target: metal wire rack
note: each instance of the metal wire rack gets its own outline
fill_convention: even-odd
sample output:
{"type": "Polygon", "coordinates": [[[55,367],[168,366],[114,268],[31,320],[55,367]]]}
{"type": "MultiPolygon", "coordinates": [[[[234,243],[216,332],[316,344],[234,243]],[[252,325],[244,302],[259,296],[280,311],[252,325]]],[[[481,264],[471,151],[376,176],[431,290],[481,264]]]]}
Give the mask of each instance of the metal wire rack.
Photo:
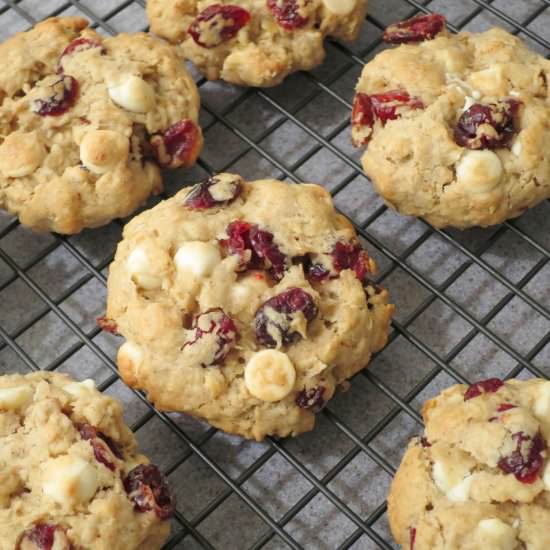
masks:
{"type": "MultiPolygon", "coordinates": [[[[381,31],[391,21],[421,12],[438,11],[447,14],[451,30],[482,29],[498,24],[509,29],[545,55],[550,51],[550,0],[423,0],[372,0],[364,31],[356,46],[330,42],[327,64],[313,73],[296,75],[275,90],[239,89],[197,78],[203,101],[203,124],[207,145],[196,170],[177,178],[178,183],[168,185],[169,192],[208,173],[230,169],[249,177],[270,175],[296,181],[317,179],[329,188],[339,208],[353,220],[355,227],[382,267],[379,279],[388,286],[399,308],[387,348],[375,358],[370,368],[357,376],[348,395],[334,399],[320,416],[316,431],[295,440],[269,440],[262,444],[238,441],[202,424],[154,410],[141,394],[121,385],[113,359],[116,339],[101,333],[92,321],[104,308],[106,272],[120,234],[121,222],[71,238],[31,235],[12,218],[0,215],[0,372],[61,369],[81,377],[92,374],[101,390],[118,395],[129,409],[132,428],[154,462],[159,462],[176,487],[180,503],[166,549],[394,548],[385,520],[385,494],[407,439],[421,430],[420,407],[423,399],[455,381],[467,382],[485,375],[548,377],[550,362],[550,207],[548,201],[519,219],[489,230],[457,231],[435,230],[421,221],[404,219],[389,211],[372,192],[349,144],[349,114],[354,85],[363,64],[381,48],[381,31]]],[[[1,0],[0,28],[6,36],[49,16],[80,13],[107,35],[124,30],[146,30],[145,0],[45,0],[1,0]]]]}

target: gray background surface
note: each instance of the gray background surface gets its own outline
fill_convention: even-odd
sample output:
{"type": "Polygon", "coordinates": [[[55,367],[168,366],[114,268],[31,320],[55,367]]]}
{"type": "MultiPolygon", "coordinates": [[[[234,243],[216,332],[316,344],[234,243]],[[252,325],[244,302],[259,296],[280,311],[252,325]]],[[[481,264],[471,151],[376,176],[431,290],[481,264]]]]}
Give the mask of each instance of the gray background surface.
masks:
{"type": "MultiPolygon", "coordinates": [[[[318,182],[333,192],[338,207],[356,222],[381,268],[380,279],[389,289],[398,308],[389,345],[373,361],[369,370],[355,377],[350,392],[337,396],[319,417],[316,430],[293,440],[254,443],[228,436],[182,415],[159,415],[116,378],[113,361],[120,339],[98,331],[94,319],[104,311],[106,270],[121,234],[121,222],[69,238],[33,234],[0,212],[0,372],[28,372],[31,368],[56,369],[81,378],[92,377],[104,391],[124,401],[126,416],[144,451],[168,474],[180,500],[169,548],[270,549],[296,548],[319,549],[350,548],[358,550],[392,546],[385,514],[385,495],[408,439],[421,431],[419,412],[423,401],[453,382],[493,376],[547,376],[550,371],[550,205],[547,201],[515,221],[486,230],[434,231],[421,221],[402,217],[384,208],[358,166],[359,153],[351,148],[349,119],[353,90],[362,65],[381,49],[380,38],[384,25],[412,14],[420,3],[445,14],[454,27],[477,31],[498,24],[514,31],[545,56],[550,38],[550,2],[546,0],[443,1],[371,0],[369,17],[355,45],[329,44],[327,62],[310,75],[296,74],[278,88],[260,92],[201,80],[195,72],[203,101],[202,119],[206,143],[199,165],[188,172],[168,176],[167,195],[213,171],[233,170],[248,178],[269,176],[318,182]]],[[[95,0],[64,2],[57,0],[0,1],[0,40],[29,27],[32,21],[54,14],[99,16],[102,33],[147,29],[143,1],[95,0]]]]}

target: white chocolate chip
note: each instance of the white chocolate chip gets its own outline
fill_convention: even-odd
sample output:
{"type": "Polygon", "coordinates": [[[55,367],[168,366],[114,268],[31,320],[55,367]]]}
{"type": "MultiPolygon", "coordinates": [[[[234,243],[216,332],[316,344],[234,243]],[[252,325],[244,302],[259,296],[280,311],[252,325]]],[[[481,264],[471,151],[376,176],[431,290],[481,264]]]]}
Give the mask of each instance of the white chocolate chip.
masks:
{"type": "Polygon", "coordinates": [[[129,139],[120,133],[108,130],[95,130],[85,134],[80,145],[80,158],[83,165],[92,172],[96,174],[103,174],[114,169],[117,165],[122,164],[127,162],[129,155],[130,144],[129,139]]]}
{"type": "Polygon", "coordinates": [[[469,496],[469,491],[471,482],[470,469],[462,464],[458,461],[442,461],[436,460],[433,465],[432,474],[435,483],[439,490],[443,492],[451,501],[462,502],[467,500],[469,496]]]}
{"type": "Polygon", "coordinates": [[[115,85],[109,86],[108,90],[110,96],[114,103],[131,112],[140,113],[146,113],[154,109],[155,103],[155,93],[151,85],[141,78],[135,75],[131,75],[115,85]]]}
{"type": "Polygon", "coordinates": [[[494,152],[487,150],[466,150],[463,156],[459,161],[456,168],[457,179],[458,183],[468,188],[469,191],[476,193],[486,193],[492,190],[499,184],[503,174],[503,168],[501,160],[494,152]]]}
{"type": "Polygon", "coordinates": [[[516,139],[511,149],[512,153],[517,157],[519,157],[521,155],[522,151],[522,144],[520,140],[518,139],[516,139]]]}
{"type": "Polygon", "coordinates": [[[537,390],[537,395],[534,404],[534,413],[537,418],[546,422],[550,423],[550,382],[544,382],[540,384],[537,390]]]}
{"type": "Polygon", "coordinates": [[[25,177],[33,173],[42,163],[46,155],[45,149],[34,132],[30,133],[14,133],[7,136],[0,147],[0,171],[4,177],[15,178],[25,177]]]}
{"type": "Polygon", "coordinates": [[[5,388],[0,389],[0,409],[9,410],[16,410],[21,408],[28,404],[28,403],[32,398],[34,394],[32,387],[28,386],[15,386],[17,387],[5,388]]]}
{"type": "Polygon", "coordinates": [[[263,350],[253,355],[246,366],[244,375],[246,388],[253,396],[264,401],[271,402],[275,402],[280,400],[287,396],[293,389],[296,377],[296,372],[294,366],[286,354],[275,350],[263,350]]]}
{"type": "Polygon", "coordinates": [[[162,279],[153,273],[152,272],[152,267],[145,251],[142,248],[138,247],[132,251],[127,260],[126,266],[131,279],[140,287],[146,290],[154,290],[160,288],[162,285],[162,279]]]}
{"type": "Polygon", "coordinates": [[[130,361],[133,365],[135,367],[139,366],[143,360],[143,352],[140,346],[131,341],[127,341],[119,348],[118,353],[118,361],[120,362],[121,358],[126,361],[130,361]]]}
{"type": "Polygon", "coordinates": [[[511,90],[509,93],[510,96],[515,97],[520,97],[521,95],[521,93],[515,90],[511,90]]]}
{"type": "Polygon", "coordinates": [[[70,456],[63,456],[47,462],[44,469],[44,473],[43,492],[55,501],[62,504],[86,503],[93,497],[97,490],[98,486],[98,478],[96,469],[89,463],[81,458],[70,456]]]}
{"type": "Polygon", "coordinates": [[[178,272],[185,273],[191,273],[195,276],[201,278],[210,275],[215,268],[221,261],[221,255],[218,246],[208,243],[197,241],[192,241],[183,244],[178,250],[174,259],[178,272]]]}
{"type": "Polygon", "coordinates": [[[350,14],[354,9],[356,5],[356,0],[322,0],[323,3],[328,10],[335,14],[344,16],[350,14]]]}
{"type": "Polygon", "coordinates": [[[64,386],[63,385],[63,390],[68,393],[75,397],[80,397],[89,393],[96,389],[95,382],[91,379],[87,379],[81,382],[72,382],[64,386]]]}
{"type": "Polygon", "coordinates": [[[491,518],[480,521],[476,530],[475,537],[479,548],[485,548],[493,550],[514,550],[517,546],[516,530],[508,524],[497,518],[491,518]]]}

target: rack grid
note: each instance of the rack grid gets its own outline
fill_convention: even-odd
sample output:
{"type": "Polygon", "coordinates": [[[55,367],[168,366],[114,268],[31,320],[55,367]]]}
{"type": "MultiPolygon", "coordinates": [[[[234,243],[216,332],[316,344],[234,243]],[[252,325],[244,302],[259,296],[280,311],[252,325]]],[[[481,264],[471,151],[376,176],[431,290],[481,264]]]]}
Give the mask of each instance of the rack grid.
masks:
{"type": "MultiPolygon", "coordinates": [[[[550,369],[550,202],[546,201],[520,218],[491,229],[463,231],[435,230],[422,221],[398,217],[375,196],[350,145],[349,115],[354,86],[362,66],[382,48],[381,34],[387,23],[423,12],[437,11],[447,15],[450,30],[482,30],[497,24],[522,37],[533,48],[547,56],[550,51],[550,0],[423,0],[370,0],[369,14],[357,45],[329,41],[327,64],[311,73],[295,75],[273,90],[243,89],[207,81],[195,74],[202,96],[202,123],[207,143],[196,169],[168,177],[167,196],[213,172],[236,170],[246,177],[274,176],[292,181],[317,180],[329,189],[338,207],[353,220],[356,229],[381,266],[378,280],[388,287],[398,308],[388,345],[354,381],[348,395],[337,396],[320,415],[315,431],[294,440],[269,439],[262,443],[245,442],[180,415],[160,413],[139,393],[122,386],[113,358],[119,340],[98,330],[93,321],[104,309],[106,275],[123,222],[72,237],[32,235],[12,217],[0,213],[0,372],[47,369],[94,377],[100,389],[123,399],[131,425],[146,453],[161,466],[177,489],[179,504],[166,550],[171,549],[395,548],[387,527],[385,495],[407,440],[422,429],[421,402],[452,382],[468,382],[488,376],[548,377],[550,369]]],[[[2,39],[51,15],[81,14],[103,33],[147,30],[144,0],[44,0],[1,0],[0,31],[2,39]]]]}

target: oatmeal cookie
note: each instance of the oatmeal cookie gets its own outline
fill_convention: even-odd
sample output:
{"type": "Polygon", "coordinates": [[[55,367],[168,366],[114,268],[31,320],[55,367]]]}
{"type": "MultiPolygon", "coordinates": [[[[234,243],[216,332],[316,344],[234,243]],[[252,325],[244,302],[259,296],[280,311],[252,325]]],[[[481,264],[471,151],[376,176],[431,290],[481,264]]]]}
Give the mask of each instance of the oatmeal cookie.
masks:
{"type": "Polygon", "coordinates": [[[455,385],[424,404],[425,435],[411,441],[392,485],[388,501],[388,510],[391,529],[396,540],[406,550],[522,550],[544,550],[550,547],[550,463],[548,459],[548,444],[550,440],[550,382],[540,379],[503,381],[493,378],[469,386],[455,385]]]}
{"type": "Polygon", "coordinates": [[[192,61],[208,79],[222,79],[235,84],[266,87],[281,83],[286,76],[295,71],[311,69],[323,62],[325,55],[323,40],[328,36],[350,41],[356,38],[367,11],[367,0],[233,0],[230,4],[207,0],[148,0],[147,11],[152,31],[173,43],[180,45],[183,55],[192,61]]]}
{"type": "Polygon", "coordinates": [[[173,47],[143,33],[105,38],[87,27],[87,20],[75,17],[48,19],[27,32],[19,33],[0,46],[0,58],[4,61],[0,77],[0,206],[17,215],[22,223],[38,231],[54,231],[66,234],[76,233],[84,228],[103,225],[115,218],[129,215],[151,195],[163,190],[159,166],[174,167],[193,165],[202,145],[202,135],[198,124],[199,97],[195,84],[183,66],[173,47]]]}
{"type": "Polygon", "coordinates": [[[92,380],[77,382],[62,374],[41,372],[27,375],[6,375],[0,377],[0,550],[158,550],[168,536],[175,505],[173,494],[159,470],[137,451],[135,437],[124,423],[120,403],[96,390],[92,380]]]}
{"type": "Polygon", "coordinates": [[[281,436],[294,435],[314,428],[315,413],[332,397],[338,385],[366,366],[372,353],[382,348],[386,341],[393,306],[388,304],[388,292],[369,281],[377,267],[367,252],[363,250],[349,221],[335,211],[330,195],[320,186],[308,184],[295,185],[271,180],[247,182],[237,175],[219,174],[137,216],[126,227],[109,274],[107,315],[102,324],[126,337],[117,358],[121,376],[128,385],[146,390],[149,399],[160,409],[185,412],[203,418],[220,429],[259,440],[270,434],[281,436]]]}
{"type": "Polygon", "coordinates": [[[381,53],[365,66],[357,87],[352,116],[353,144],[367,147],[362,160],[364,170],[388,205],[403,214],[422,217],[435,227],[452,226],[462,228],[493,225],[517,216],[550,196],[550,155],[546,154],[544,144],[550,140],[550,97],[548,89],[550,61],[528,49],[518,38],[499,28],[480,33],[461,32],[453,36],[446,32],[442,16],[423,16],[389,27],[384,35],[388,42],[408,43],[381,53]]]}

